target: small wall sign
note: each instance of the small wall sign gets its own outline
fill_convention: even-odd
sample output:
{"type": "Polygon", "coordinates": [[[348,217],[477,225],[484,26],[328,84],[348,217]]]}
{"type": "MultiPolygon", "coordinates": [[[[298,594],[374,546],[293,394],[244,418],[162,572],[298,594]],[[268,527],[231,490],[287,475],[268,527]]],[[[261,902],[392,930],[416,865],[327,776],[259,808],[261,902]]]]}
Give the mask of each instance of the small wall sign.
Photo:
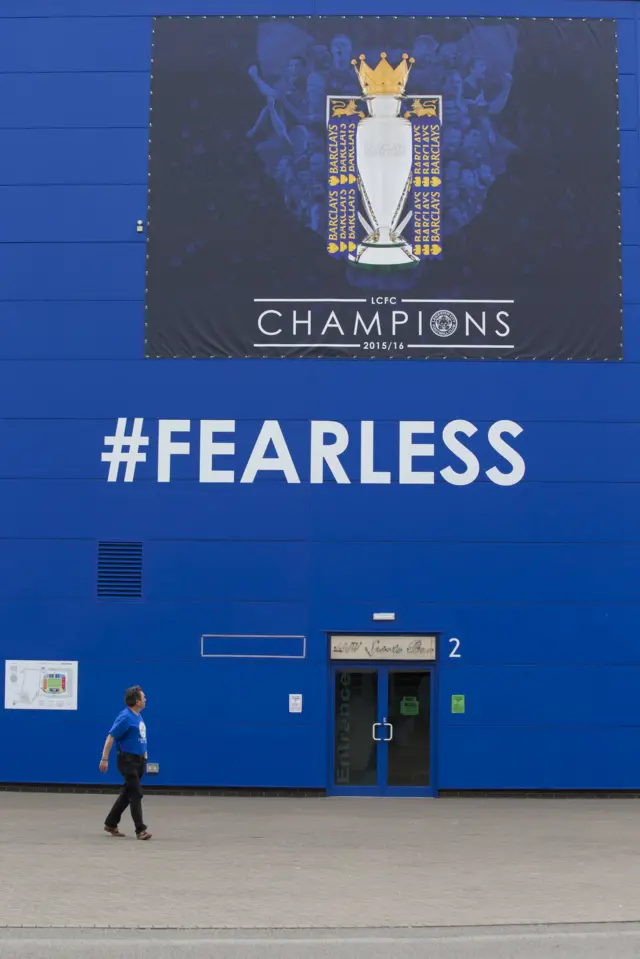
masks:
{"type": "Polygon", "coordinates": [[[407,635],[356,635],[344,636],[332,635],[331,640],[331,660],[389,660],[434,661],[436,657],[436,635],[411,636],[407,635]]]}

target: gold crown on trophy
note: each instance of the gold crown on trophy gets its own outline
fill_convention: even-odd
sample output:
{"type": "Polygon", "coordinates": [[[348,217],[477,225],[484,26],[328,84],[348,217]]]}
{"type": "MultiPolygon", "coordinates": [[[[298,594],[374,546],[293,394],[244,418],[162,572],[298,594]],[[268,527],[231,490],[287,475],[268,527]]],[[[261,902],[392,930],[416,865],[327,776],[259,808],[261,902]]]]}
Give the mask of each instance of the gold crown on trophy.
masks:
{"type": "Polygon", "coordinates": [[[364,53],[359,56],[360,66],[355,58],[351,61],[354,67],[363,91],[364,95],[403,95],[410,70],[415,60],[409,57],[408,53],[403,54],[401,63],[395,68],[389,64],[386,53],[382,51],[380,61],[374,70],[367,65],[364,53]]]}

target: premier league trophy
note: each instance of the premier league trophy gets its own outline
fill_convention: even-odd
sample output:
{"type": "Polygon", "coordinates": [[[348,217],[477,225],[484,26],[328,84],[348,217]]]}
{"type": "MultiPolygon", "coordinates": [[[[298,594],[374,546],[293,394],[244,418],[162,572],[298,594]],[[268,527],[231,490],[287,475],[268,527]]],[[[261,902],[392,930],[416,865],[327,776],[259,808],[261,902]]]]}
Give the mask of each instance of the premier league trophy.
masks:
{"type": "Polygon", "coordinates": [[[364,265],[394,265],[416,261],[410,245],[401,235],[408,218],[399,223],[411,184],[412,156],[412,129],[410,121],[400,116],[406,84],[412,62],[405,53],[399,66],[394,69],[383,52],[378,66],[373,70],[366,64],[364,55],[360,56],[359,70],[356,59],[352,61],[360,81],[369,114],[358,123],[356,146],[360,193],[372,230],[358,248],[357,261],[364,265]]]}
{"type": "Polygon", "coordinates": [[[328,98],[328,164],[329,182],[328,251],[332,256],[343,257],[365,267],[395,268],[414,265],[424,258],[439,258],[441,254],[441,169],[440,138],[442,103],[440,96],[411,98],[411,109],[403,111],[409,100],[404,93],[413,60],[405,53],[398,67],[392,67],[384,52],[374,70],[367,65],[364,54],[352,61],[363,92],[363,97],[328,98]],[[402,233],[413,217],[413,239],[406,240],[402,233]],[[365,231],[365,239],[358,240],[358,221],[365,231]],[[405,213],[410,193],[412,202],[405,213]],[[357,108],[365,105],[367,113],[357,108]]]}

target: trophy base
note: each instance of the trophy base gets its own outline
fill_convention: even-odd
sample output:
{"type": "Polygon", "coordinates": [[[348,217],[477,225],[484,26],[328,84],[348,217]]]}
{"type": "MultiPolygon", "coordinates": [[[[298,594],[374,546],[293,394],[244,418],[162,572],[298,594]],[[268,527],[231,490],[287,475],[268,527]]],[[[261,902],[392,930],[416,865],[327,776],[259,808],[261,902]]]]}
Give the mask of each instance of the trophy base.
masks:
{"type": "Polygon", "coordinates": [[[420,270],[422,265],[420,260],[407,261],[403,263],[393,264],[380,264],[364,263],[361,261],[357,261],[352,256],[350,264],[356,271],[364,273],[370,271],[378,275],[388,274],[393,275],[406,272],[420,270]]]}
{"type": "Polygon", "coordinates": [[[373,267],[404,267],[418,263],[418,258],[414,255],[410,244],[404,241],[393,243],[378,243],[364,241],[358,248],[355,258],[355,263],[362,266],[373,267]]]}

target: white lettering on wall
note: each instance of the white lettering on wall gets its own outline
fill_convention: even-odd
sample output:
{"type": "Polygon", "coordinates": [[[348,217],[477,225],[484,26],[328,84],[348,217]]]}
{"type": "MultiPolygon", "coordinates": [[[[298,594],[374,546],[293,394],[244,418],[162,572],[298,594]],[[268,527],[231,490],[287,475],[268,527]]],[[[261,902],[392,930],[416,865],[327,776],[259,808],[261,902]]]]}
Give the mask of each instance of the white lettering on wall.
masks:
{"type": "Polygon", "coordinates": [[[517,438],[523,431],[522,427],[510,420],[501,420],[491,425],[488,432],[488,438],[491,445],[511,466],[512,470],[507,473],[501,471],[495,466],[485,472],[488,478],[498,486],[511,486],[520,482],[525,474],[525,463],[521,455],[502,439],[502,435],[506,433],[517,438]]]}
{"type": "Polygon", "coordinates": [[[443,440],[448,449],[464,463],[466,467],[465,472],[459,472],[448,466],[441,471],[441,475],[445,481],[453,485],[462,486],[470,484],[476,480],[480,471],[480,464],[477,458],[457,437],[458,432],[470,437],[477,433],[477,427],[465,420],[454,420],[445,425],[443,432],[443,440]]]}
{"type": "Polygon", "coordinates": [[[414,443],[414,435],[433,433],[435,425],[433,421],[401,421],[399,435],[399,482],[407,484],[434,484],[434,472],[417,471],[413,470],[413,460],[417,457],[433,456],[435,451],[433,443],[414,443]]]}
{"type": "Polygon", "coordinates": [[[189,441],[177,442],[173,441],[173,433],[190,433],[191,420],[176,419],[168,420],[164,419],[159,421],[158,434],[158,465],[157,476],[158,482],[171,482],[171,458],[175,455],[190,455],[190,445],[189,441]]]}
{"type": "Polygon", "coordinates": [[[349,433],[345,426],[339,422],[323,421],[311,421],[311,453],[310,482],[316,484],[324,482],[324,464],[326,464],[337,483],[349,484],[350,480],[338,457],[347,449],[349,441],[349,433]],[[326,443],[325,436],[331,436],[334,442],[326,443]]]}
{"type": "Polygon", "coordinates": [[[259,471],[282,471],[288,483],[301,483],[278,420],[266,420],[263,425],[254,446],[241,479],[240,483],[252,483],[259,471]],[[275,457],[267,457],[266,453],[271,443],[275,452],[275,457]]]}
{"type": "Polygon", "coordinates": [[[361,473],[360,480],[361,484],[391,484],[391,473],[388,471],[376,471],[374,467],[374,421],[363,421],[361,424],[361,473]]]}
{"type": "Polygon", "coordinates": [[[235,420],[202,420],[200,432],[200,472],[199,476],[200,482],[221,483],[232,483],[236,480],[234,470],[217,470],[213,468],[213,456],[232,456],[235,452],[235,444],[231,442],[213,442],[214,433],[233,433],[235,429],[235,420]]]}
{"type": "MultiPolygon", "coordinates": [[[[247,431],[251,423],[227,419],[207,419],[200,421],[199,464],[193,454],[190,440],[191,421],[187,419],[162,419],[158,421],[157,481],[171,483],[174,456],[187,458],[181,469],[182,475],[191,477],[195,471],[202,483],[233,484],[242,469],[240,483],[252,484],[261,472],[281,472],[287,483],[301,483],[300,473],[313,484],[326,483],[376,485],[433,485],[436,481],[435,470],[426,470],[420,459],[438,457],[438,480],[456,486],[467,486],[477,481],[482,469],[492,484],[503,487],[516,485],[525,477],[525,459],[514,442],[523,432],[523,428],[511,419],[500,420],[489,425],[486,436],[494,456],[487,461],[486,444],[479,442],[477,447],[482,453],[474,453],[468,440],[480,432],[470,420],[456,419],[437,427],[432,420],[401,421],[385,426],[382,446],[373,419],[349,425],[337,421],[311,420],[308,426],[307,440],[300,441],[299,429],[292,433],[296,441],[291,450],[278,420],[264,420],[247,459],[239,460],[235,434],[247,431]],[[348,458],[344,456],[352,440],[357,444],[358,432],[360,443],[359,477],[356,451],[348,458]],[[429,436],[435,442],[423,442],[429,436]]],[[[104,437],[103,463],[108,463],[107,482],[133,482],[139,465],[146,462],[151,437],[143,433],[145,419],[120,417],[117,422],[115,433],[104,437]]]]}

